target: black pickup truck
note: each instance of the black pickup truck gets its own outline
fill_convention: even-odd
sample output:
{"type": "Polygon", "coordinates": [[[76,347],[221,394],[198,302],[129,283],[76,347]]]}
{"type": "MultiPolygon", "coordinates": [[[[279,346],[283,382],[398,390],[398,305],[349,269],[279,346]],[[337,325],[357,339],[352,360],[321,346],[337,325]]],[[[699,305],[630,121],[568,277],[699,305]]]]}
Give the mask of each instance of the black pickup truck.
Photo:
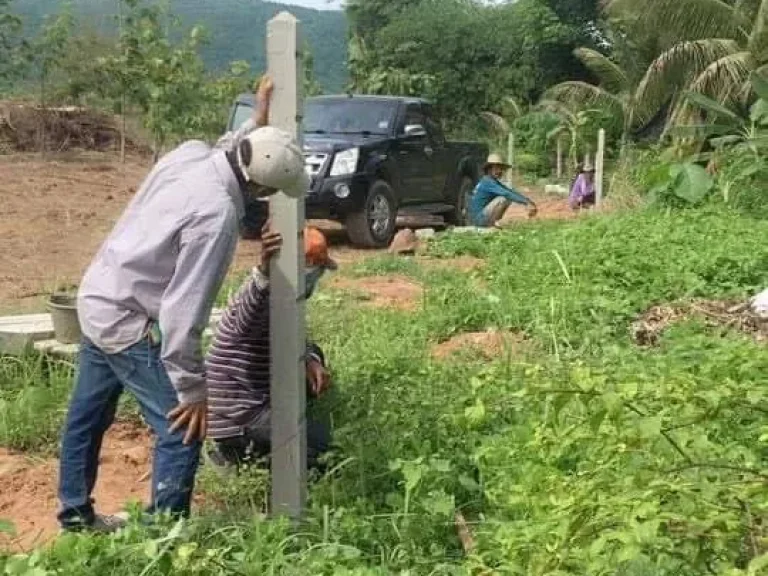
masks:
{"type": "MultiPolygon", "coordinates": [[[[306,217],[310,219],[332,219],[344,224],[351,242],[356,246],[377,247],[388,245],[394,234],[397,215],[433,214],[442,215],[448,224],[459,225],[465,223],[467,203],[488,153],[487,145],[470,142],[447,142],[428,101],[415,98],[353,95],[312,97],[305,100],[303,115],[303,132],[305,165],[312,182],[305,198],[306,217]]],[[[237,98],[230,115],[228,130],[236,129],[250,116],[254,105],[253,95],[245,94],[237,98]]],[[[263,221],[265,203],[256,201],[248,207],[249,215],[246,220],[255,228],[263,221]]]]}

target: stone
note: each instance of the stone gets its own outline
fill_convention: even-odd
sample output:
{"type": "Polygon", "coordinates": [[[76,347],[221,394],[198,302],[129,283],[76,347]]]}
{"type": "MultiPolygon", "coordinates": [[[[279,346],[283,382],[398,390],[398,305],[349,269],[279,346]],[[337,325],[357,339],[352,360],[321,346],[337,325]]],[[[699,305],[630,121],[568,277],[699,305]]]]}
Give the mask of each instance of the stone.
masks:
{"type": "Polygon", "coordinates": [[[425,240],[433,238],[436,236],[436,231],[432,228],[425,228],[421,229],[417,229],[415,233],[416,237],[420,240],[425,240]]]}
{"type": "Polygon", "coordinates": [[[415,253],[419,245],[419,241],[413,230],[407,228],[398,232],[394,237],[389,247],[389,252],[392,254],[406,255],[415,253]]]}

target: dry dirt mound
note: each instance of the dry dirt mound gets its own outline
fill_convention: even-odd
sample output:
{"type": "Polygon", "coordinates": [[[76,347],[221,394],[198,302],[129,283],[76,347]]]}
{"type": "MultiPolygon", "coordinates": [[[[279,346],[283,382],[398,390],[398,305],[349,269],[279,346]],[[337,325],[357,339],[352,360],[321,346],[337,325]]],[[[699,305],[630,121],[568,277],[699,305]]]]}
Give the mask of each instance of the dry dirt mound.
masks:
{"type": "Polygon", "coordinates": [[[643,346],[649,346],[656,345],[662,332],[671,325],[676,322],[695,317],[703,318],[708,326],[735,329],[751,335],[759,342],[768,342],[768,322],[762,320],[750,310],[748,303],[735,301],[697,300],[690,303],[671,304],[654,306],[641,315],[631,326],[631,335],[636,344],[643,346]]]}
{"type": "Polygon", "coordinates": [[[490,360],[501,357],[526,345],[526,339],[522,334],[495,330],[488,330],[483,332],[472,332],[459,334],[448,340],[435,345],[432,349],[432,356],[437,359],[446,359],[460,352],[469,351],[475,352],[485,359],[490,360]]]}
{"type": "Polygon", "coordinates": [[[407,277],[394,275],[385,277],[343,278],[339,277],[334,279],[332,286],[338,289],[350,292],[368,305],[375,307],[405,310],[412,310],[418,308],[423,298],[423,287],[407,277]]]}
{"type": "MultiPolygon", "coordinates": [[[[73,106],[42,108],[38,106],[22,103],[0,102],[0,154],[7,154],[41,150],[43,143],[46,151],[55,152],[78,150],[105,151],[117,149],[120,141],[120,133],[114,117],[100,112],[73,106]]],[[[126,142],[126,149],[134,152],[145,153],[149,151],[147,147],[128,138],[126,142]]]]}
{"type": "MultiPolygon", "coordinates": [[[[56,517],[58,505],[57,494],[58,460],[52,459],[40,460],[0,449],[0,518],[11,521],[17,530],[15,536],[0,534],[0,549],[11,551],[28,550],[48,541],[59,532],[56,517]]],[[[117,423],[107,432],[102,450],[97,484],[94,495],[99,512],[112,513],[120,511],[128,501],[148,501],[150,489],[151,451],[152,440],[147,430],[130,423],[117,423]]]]}

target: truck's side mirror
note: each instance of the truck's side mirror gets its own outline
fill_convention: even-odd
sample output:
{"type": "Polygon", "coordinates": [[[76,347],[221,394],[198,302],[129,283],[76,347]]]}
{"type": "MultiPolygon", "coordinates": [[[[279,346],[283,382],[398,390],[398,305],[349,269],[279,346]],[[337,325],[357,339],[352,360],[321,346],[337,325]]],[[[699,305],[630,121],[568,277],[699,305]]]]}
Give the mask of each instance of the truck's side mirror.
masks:
{"type": "Polygon", "coordinates": [[[419,124],[411,124],[405,126],[404,131],[404,136],[410,138],[414,138],[425,137],[427,134],[426,130],[423,125],[419,124]]]}

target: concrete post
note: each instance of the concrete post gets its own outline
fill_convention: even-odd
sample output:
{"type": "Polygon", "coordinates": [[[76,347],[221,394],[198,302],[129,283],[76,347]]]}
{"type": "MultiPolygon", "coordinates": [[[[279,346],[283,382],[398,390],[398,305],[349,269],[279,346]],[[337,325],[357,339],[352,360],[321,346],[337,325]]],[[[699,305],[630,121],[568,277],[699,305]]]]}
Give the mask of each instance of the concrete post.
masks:
{"type": "Polygon", "coordinates": [[[603,194],[604,172],[605,130],[601,128],[598,133],[598,142],[595,160],[595,198],[596,208],[600,209],[602,202],[603,194]]]}
{"type": "MultiPolygon", "coordinates": [[[[271,510],[273,514],[298,518],[304,509],[306,488],[305,361],[304,253],[303,236],[305,209],[303,192],[296,199],[279,192],[270,199],[270,212],[273,226],[283,235],[283,246],[279,254],[271,263],[270,276],[270,301],[271,393],[272,416],[271,425],[272,458],[271,462],[272,488],[271,510]]],[[[282,12],[267,23],[267,56],[268,72],[275,85],[270,112],[270,123],[294,134],[301,146],[301,114],[303,106],[301,62],[298,53],[300,26],[298,20],[289,12],[282,12]]]]}

